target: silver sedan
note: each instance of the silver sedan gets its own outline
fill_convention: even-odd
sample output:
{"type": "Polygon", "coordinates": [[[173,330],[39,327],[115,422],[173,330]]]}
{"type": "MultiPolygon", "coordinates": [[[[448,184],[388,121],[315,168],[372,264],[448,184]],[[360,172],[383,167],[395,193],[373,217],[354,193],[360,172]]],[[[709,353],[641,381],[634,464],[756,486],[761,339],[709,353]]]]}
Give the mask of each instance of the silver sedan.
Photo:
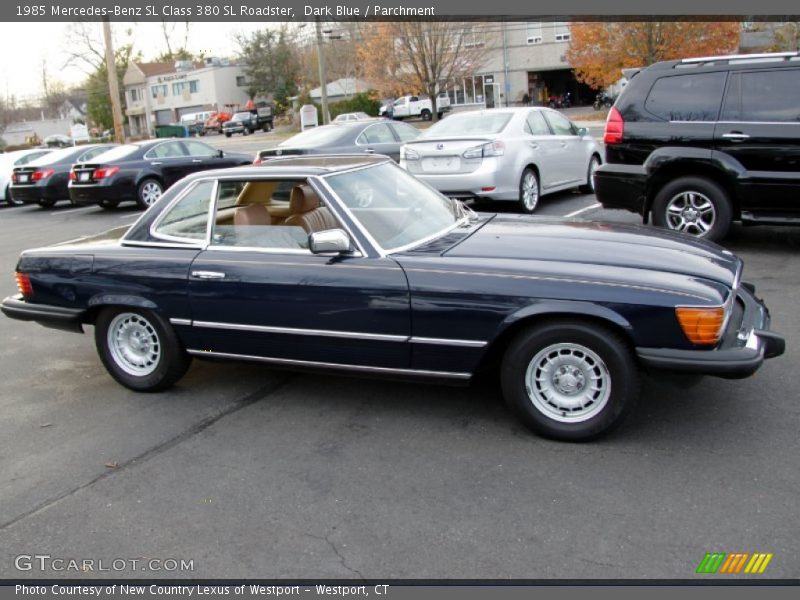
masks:
{"type": "Polygon", "coordinates": [[[416,140],[405,144],[401,150],[401,166],[446,195],[463,199],[474,198],[517,201],[522,212],[533,213],[542,195],[577,187],[587,193],[593,192],[593,173],[601,162],[600,148],[585,128],[578,128],[561,113],[547,108],[522,107],[490,109],[452,114],[429,129],[416,140]]]}

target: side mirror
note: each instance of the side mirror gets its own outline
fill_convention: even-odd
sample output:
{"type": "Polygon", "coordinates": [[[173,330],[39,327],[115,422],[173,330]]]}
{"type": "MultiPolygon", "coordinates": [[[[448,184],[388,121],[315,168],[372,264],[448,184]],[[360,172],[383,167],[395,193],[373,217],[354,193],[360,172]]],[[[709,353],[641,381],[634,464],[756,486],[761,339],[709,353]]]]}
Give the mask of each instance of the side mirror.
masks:
{"type": "Polygon", "coordinates": [[[589,135],[589,130],[585,127],[581,127],[577,129],[577,135],[580,137],[585,137],[589,135]]]}
{"type": "Polygon", "coordinates": [[[341,229],[333,229],[311,233],[308,237],[308,245],[310,250],[313,254],[334,253],[350,253],[352,250],[351,242],[347,233],[341,229]]]}
{"type": "Polygon", "coordinates": [[[222,150],[218,150],[217,158],[223,158],[224,156],[224,151],[222,150]]]}

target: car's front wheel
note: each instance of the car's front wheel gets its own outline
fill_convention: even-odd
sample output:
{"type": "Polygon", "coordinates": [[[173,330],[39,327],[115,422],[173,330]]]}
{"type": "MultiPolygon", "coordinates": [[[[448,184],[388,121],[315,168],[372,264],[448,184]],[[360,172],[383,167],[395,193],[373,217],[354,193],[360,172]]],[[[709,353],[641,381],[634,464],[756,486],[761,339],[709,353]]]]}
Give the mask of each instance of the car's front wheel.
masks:
{"type": "Polygon", "coordinates": [[[605,434],[622,422],[637,400],[639,387],[639,372],[631,349],[622,337],[608,328],[579,320],[557,319],[531,327],[521,332],[506,349],[501,367],[501,380],[504,397],[511,408],[526,425],[542,436],[567,441],[585,441],[605,434]]]}
{"type": "Polygon", "coordinates": [[[589,163],[587,171],[587,183],[579,187],[579,192],[586,194],[592,194],[595,192],[594,179],[594,175],[601,163],[597,155],[593,155],[589,163]]]}
{"type": "Polygon", "coordinates": [[[530,214],[534,212],[538,204],[540,192],[538,179],[534,170],[530,168],[526,168],[522,174],[519,186],[519,205],[520,209],[523,213],[530,214]]]}
{"type": "Polygon", "coordinates": [[[151,178],[147,178],[140,182],[137,191],[137,203],[140,208],[146,209],[153,205],[161,196],[163,193],[163,186],[158,180],[151,178]]]}
{"type": "Polygon", "coordinates": [[[191,362],[191,358],[185,351],[169,323],[154,312],[137,308],[119,307],[105,309],[99,314],[95,324],[95,341],[98,353],[109,374],[120,384],[136,391],[153,392],[169,388],[185,374],[191,362]]]}
{"type": "Polygon", "coordinates": [[[47,209],[52,208],[56,203],[56,201],[50,198],[40,198],[37,200],[37,204],[41,207],[47,209]]]}
{"type": "Polygon", "coordinates": [[[233,134],[229,132],[225,132],[225,136],[228,138],[230,138],[232,135],[233,134]]]}
{"type": "Polygon", "coordinates": [[[655,196],[652,207],[653,221],[655,225],[713,241],[723,240],[731,225],[732,219],[732,209],[728,194],[719,184],[707,178],[694,176],[687,176],[678,178],[664,185],[655,196]]]}

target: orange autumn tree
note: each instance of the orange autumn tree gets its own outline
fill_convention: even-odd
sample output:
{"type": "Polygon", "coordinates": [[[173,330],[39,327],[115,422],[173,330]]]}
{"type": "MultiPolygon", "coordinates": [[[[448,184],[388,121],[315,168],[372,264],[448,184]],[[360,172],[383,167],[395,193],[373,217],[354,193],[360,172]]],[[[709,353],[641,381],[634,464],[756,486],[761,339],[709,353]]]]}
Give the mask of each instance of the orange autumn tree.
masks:
{"type": "Polygon", "coordinates": [[[735,51],[739,44],[740,25],[736,22],[712,22],[706,21],[676,22],[649,21],[645,22],[586,22],[572,23],[570,27],[571,39],[567,59],[573,69],[578,80],[596,88],[605,88],[620,79],[622,68],[643,67],[659,61],[699,56],[727,54],[735,51]]]}

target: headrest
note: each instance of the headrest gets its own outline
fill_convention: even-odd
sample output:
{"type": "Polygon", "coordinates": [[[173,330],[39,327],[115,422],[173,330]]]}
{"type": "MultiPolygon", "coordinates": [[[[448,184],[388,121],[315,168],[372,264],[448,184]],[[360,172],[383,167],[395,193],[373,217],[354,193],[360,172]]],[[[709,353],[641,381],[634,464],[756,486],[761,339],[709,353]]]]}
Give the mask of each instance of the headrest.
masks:
{"type": "Polygon", "coordinates": [[[293,187],[290,197],[290,209],[293,214],[300,214],[308,212],[317,208],[320,206],[320,200],[315,191],[307,184],[301,184],[293,187]]]}
{"type": "Polygon", "coordinates": [[[258,204],[265,205],[270,204],[273,192],[276,186],[276,182],[272,181],[251,181],[246,183],[236,200],[235,206],[258,204]]]}

